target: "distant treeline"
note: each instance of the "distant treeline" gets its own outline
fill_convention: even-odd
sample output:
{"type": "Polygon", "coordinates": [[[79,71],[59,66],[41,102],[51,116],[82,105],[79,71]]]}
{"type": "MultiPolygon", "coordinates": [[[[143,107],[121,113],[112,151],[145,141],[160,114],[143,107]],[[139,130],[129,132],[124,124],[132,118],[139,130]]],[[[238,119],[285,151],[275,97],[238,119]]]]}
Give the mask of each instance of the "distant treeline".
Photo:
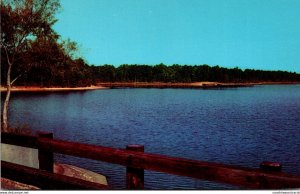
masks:
{"type": "Polygon", "coordinates": [[[122,65],[117,68],[111,65],[95,66],[91,66],[92,71],[93,79],[99,82],[169,82],[198,82],[203,81],[226,82],[253,82],[266,81],[279,82],[292,81],[290,82],[300,81],[300,74],[292,73],[284,71],[268,71],[245,69],[247,70],[242,70],[238,68],[225,68],[217,66],[211,67],[207,65],[180,65],[176,64],[169,66],[163,64],[159,64],[154,66],[146,65],[122,65]]]}
{"type": "MultiPolygon", "coordinates": [[[[91,66],[87,64],[81,58],[56,67],[54,66],[40,66],[32,67],[21,77],[19,79],[16,85],[27,85],[50,86],[61,86],[65,87],[86,86],[100,82],[186,82],[184,83],[206,81],[219,82],[296,82],[300,82],[300,74],[283,71],[270,71],[254,70],[250,69],[242,70],[238,68],[225,68],[217,66],[199,65],[179,65],[175,64],[170,66],[163,64],[153,65],[129,65],[125,64],[118,67],[112,66],[114,65],[91,66]]],[[[6,75],[2,75],[1,78],[2,84],[4,76],[6,75]]]]}

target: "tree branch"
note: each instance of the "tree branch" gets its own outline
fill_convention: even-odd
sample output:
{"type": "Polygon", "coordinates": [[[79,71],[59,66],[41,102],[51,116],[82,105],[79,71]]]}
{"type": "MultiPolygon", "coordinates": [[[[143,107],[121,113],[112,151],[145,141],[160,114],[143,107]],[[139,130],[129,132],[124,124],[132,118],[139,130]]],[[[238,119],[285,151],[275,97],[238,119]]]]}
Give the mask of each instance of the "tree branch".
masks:
{"type": "Polygon", "coordinates": [[[18,52],[18,50],[20,46],[22,43],[22,42],[28,34],[29,33],[24,33],[24,34],[20,39],[16,45],[14,51],[14,53],[18,52]]]}
{"type": "Polygon", "coordinates": [[[7,47],[6,46],[2,46],[4,47],[7,59],[9,66],[11,63],[11,62],[9,58],[9,53],[8,55],[7,47]]]}
{"type": "Polygon", "coordinates": [[[28,71],[24,71],[26,72],[19,74],[12,82],[11,80],[11,85],[13,85],[13,83],[25,73],[28,71]]]}

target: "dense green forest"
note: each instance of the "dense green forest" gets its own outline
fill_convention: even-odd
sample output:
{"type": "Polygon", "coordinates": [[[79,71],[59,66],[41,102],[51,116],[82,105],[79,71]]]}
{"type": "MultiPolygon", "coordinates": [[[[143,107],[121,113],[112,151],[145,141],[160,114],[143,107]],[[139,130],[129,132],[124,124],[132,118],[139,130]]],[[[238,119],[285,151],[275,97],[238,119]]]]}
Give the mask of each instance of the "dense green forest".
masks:
{"type": "Polygon", "coordinates": [[[274,82],[295,81],[300,81],[300,74],[293,73],[282,71],[268,71],[245,69],[247,70],[242,70],[238,68],[225,68],[217,66],[212,67],[207,65],[180,65],[176,64],[169,66],[163,64],[159,64],[154,66],[146,65],[125,65],[118,66],[117,68],[111,65],[95,66],[91,66],[91,74],[96,82],[166,82],[197,82],[204,81],[227,82],[249,82],[270,81],[274,82]]]}
{"type": "MultiPolygon", "coordinates": [[[[254,70],[250,69],[242,70],[238,68],[225,68],[217,66],[199,65],[179,65],[177,64],[169,66],[162,64],[152,66],[150,65],[129,65],[125,64],[118,67],[111,65],[105,65],[99,66],[89,65],[81,58],[72,60],[68,58],[69,59],[59,63],[55,62],[50,66],[35,65],[29,68],[25,65],[26,69],[22,69],[21,64],[17,71],[13,73],[15,77],[23,71],[23,75],[17,80],[16,85],[31,85],[48,87],[53,86],[71,87],[80,86],[87,86],[101,82],[195,82],[204,81],[227,82],[300,82],[300,74],[283,71],[270,71],[254,70]]],[[[5,73],[5,65],[1,65],[1,82],[3,83],[6,78],[5,73]]]]}

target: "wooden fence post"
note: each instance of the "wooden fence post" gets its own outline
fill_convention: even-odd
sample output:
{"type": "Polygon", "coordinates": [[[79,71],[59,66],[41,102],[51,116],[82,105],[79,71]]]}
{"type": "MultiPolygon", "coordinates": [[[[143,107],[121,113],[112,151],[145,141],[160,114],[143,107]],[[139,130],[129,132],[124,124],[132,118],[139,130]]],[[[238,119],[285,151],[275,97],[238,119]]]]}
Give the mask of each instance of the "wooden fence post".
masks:
{"type": "MultiPolygon", "coordinates": [[[[126,188],[129,189],[144,189],[144,169],[140,169],[131,167],[127,167],[126,172],[126,188]]],[[[140,145],[128,145],[126,148],[126,150],[141,152],[144,152],[144,146],[140,145]]]]}
{"type": "Polygon", "coordinates": [[[260,164],[260,169],[268,171],[273,171],[280,172],[282,168],[282,167],[281,163],[276,162],[272,162],[264,161],[260,164]]]}
{"type": "MultiPolygon", "coordinates": [[[[39,147],[38,150],[39,168],[40,169],[45,170],[52,173],[54,172],[53,169],[54,161],[53,152],[51,152],[47,151],[42,148],[39,147]]],[[[39,138],[46,138],[53,139],[53,133],[41,132],[39,132],[38,135],[39,138]]]]}

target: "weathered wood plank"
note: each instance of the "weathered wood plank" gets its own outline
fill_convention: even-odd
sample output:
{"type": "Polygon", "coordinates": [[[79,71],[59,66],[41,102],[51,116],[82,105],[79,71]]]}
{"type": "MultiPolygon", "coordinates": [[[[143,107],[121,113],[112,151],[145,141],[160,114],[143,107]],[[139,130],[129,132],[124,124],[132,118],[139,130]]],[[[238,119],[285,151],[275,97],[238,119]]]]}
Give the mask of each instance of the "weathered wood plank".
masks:
{"type": "Polygon", "coordinates": [[[161,172],[178,175],[207,180],[242,186],[247,188],[262,189],[300,188],[300,176],[290,175],[280,172],[268,172],[258,169],[253,169],[213,163],[204,162],[179,158],[168,157],[163,155],[143,153],[121,149],[117,149],[99,146],[55,140],[49,140],[45,138],[39,138],[39,145],[48,150],[59,153],[92,159],[98,160],[131,167],[161,172]]]}
{"type": "Polygon", "coordinates": [[[46,171],[28,167],[7,162],[1,161],[1,176],[5,178],[9,179],[23,183],[33,185],[38,187],[42,189],[53,190],[51,189],[58,190],[67,190],[84,189],[88,190],[88,189],[92,190],[101,189],[108,189],[108,186],[97,183],[91,182],[76,178],[52,173],[46,171]]]}

